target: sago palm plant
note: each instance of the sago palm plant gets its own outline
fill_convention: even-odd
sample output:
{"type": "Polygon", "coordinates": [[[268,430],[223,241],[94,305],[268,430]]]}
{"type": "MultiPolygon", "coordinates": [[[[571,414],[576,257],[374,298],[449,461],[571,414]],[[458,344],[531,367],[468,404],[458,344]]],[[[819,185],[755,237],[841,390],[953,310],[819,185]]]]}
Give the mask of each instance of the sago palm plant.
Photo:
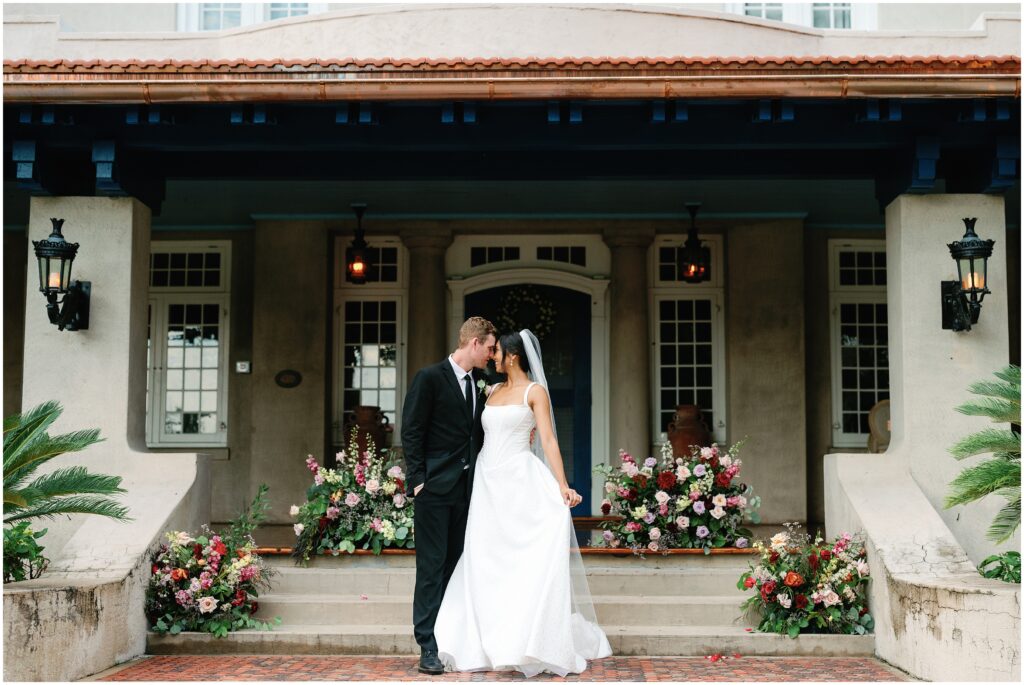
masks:
{"type": "Polygon", "coordinates": [[[5,418],[3,430],[4,454],[4,501],[3,506],[4,524],[34,518],[52,518],[57,515],[81,513],[101,515],[120,520],[129,520],[127,508],[109,496],[126,492],[120,487],[121,477],[90,473],[84,466],[70,466],[30,479],[39,467],[61,454],[79,451],[100,441],[98,429],[78,431],[51,437],[46,431],[63,411],[59,403],[50,400],[25,413],[5,418]]]}
{"type": "Polygon", "coordinates": [[[957,407],[957,411],[966,415],[989,417],[994,423],[1012,424],[1005,428],[988,428],[965,438],[953,446],[950,451],[956,459],[961,460],[971,456],[992,453],[990,458],[963,470],[951,484],[945,503],[946,508],[975,501],[994,493],[1008,500],[997,514],[987,533],[989,539],[998,543],[1007,541],[1019,527],[1021,518],[1021,472],[1020,468],[1021,374],[1019,367],[1011,365],[994,374],[1000,381],[983,381],[972,384],[969,391],[982,397],[957,407]]]}

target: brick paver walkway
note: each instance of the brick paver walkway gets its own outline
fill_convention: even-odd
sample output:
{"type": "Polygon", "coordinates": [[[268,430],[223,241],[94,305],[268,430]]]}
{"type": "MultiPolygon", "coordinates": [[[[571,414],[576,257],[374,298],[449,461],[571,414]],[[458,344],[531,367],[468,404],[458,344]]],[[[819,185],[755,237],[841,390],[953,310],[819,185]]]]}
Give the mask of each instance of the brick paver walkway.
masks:
{"type": "MultiPolygon", "coordinates": [[[[464,673],[429,676],[418,673],[416,657],[290,656],[247,656],[156,656],[143,658],[101,678],[107,681],[328,681],[400,681],[421,680],[443,682],[468,681],[514,681],[526,679],[519,673],[464,673]]],[[[911,679],[874,658],[856,657],[734,657],[726,655],[715,662],[706,657],[613,657],[592,662],[585,674],[563,678],[549,675],[537,676],[529,681],[577,682],[582,681],[763,681],[900,681],[911,679]]]]}

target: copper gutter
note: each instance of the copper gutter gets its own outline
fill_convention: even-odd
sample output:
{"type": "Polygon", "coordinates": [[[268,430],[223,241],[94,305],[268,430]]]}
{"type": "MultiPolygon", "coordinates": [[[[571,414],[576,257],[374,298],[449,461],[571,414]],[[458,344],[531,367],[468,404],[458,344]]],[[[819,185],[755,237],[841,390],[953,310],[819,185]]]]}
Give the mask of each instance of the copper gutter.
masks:
{"type": "Polygon", "coordinates": [[[435,63],[399,61],[390,63],[253,61],[208,62],[49,62],[5,61],[4,66],[4,101],[10,103],[148,103],[391,100],[657,99],[662,98],[923,98],[1020,97],[1020,58],[996,58],[796,58],[769,58],[759,61],[727,59],[652,59],[639,62],[542,60],[520,63],[494,62],[435,63]]]}

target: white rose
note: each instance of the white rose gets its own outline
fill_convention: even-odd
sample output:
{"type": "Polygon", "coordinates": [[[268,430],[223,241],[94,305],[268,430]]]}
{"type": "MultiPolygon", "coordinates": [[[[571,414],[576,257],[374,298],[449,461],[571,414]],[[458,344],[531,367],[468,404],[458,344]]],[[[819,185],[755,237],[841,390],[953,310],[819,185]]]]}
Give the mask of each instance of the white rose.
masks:
{"type": "Polygon", "coordinates": [[[712,498],[712,502],[713,506],[718,507],[725,507],[727,503],[727,500],[724,494],[717,494],[712,498]]]}
{"type": "Polygon", "coordinates": [[[660,504],[664,504],[669,501],[670,497],[666,492],[662,491],[658,491],[655,495],[656,501],[660,504]]]}
{"type": "Polygon", "coordinates": [[[691,476],[691,472],[685,465],[681,465],[676,471],[677,479],[681,481],[685,480],[691,476]]]}
{"type": "Polygon", "coordinates": [[[656,540],[660,539],[661,535],[661,531],[657,528],[652,528],[649,532],[649,536],[651,540],[656,540]]]}
{"type": "Polygon", "coordinates": [[[726,512],[723,508],[719,507],[714,507],[710,513],[715,519],[720,519],[725,516],[726,512]]]}
{"type": "Polygon", "coordinates": [[[209,596],[204,596],[199,600],[198,605],[200,613],[211,613],[217,609],[217,602],[216,598],[209,596]]]}
{"type": "Polygon", "coordinates": [[[304,525],[302,523],[298,523],[293,526],[294,531],[297,536],[301,535],[304,529],[304,525]]]}
{"type": "Polygon", "coordinates": [[[289,514],[294,517],[298,515],[300,511],[299,507],[296,505],[291,505],[291,506],[289,510],[289,514]]]}
{"type": "Polygon", "coordinates": [[[780,593],[777,597],[777,600],[780,605],[785,608],[790,608],[792,601],[789,595],[780,593]]]}
{"type": "Polygon", "coordinates": [[[380,487],[380,483],[375,479],[369,479],[366,483],[365,488],[368,493],[372,494],[376,492],[380,487]]]}

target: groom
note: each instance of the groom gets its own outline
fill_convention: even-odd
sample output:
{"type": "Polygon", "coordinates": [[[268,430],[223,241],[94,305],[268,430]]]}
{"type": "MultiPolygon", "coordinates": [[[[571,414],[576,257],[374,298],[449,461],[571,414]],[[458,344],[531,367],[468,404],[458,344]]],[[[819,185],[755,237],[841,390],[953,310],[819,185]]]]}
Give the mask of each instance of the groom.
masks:
{"type": "Polygon", "coordinates": [[[483,376],[481,371],[493,357],[496,346],[496,330],[492,323],[480,317],[471,317],[460,328],[458,349],[441,362],[422,369],[414,377],[404,403],[401,433],[407,468],[407,495],[415,498],[416,579],[413,610],[414,634],[421,651],[418,671],[430,674],[443,674],[443,666],[438,657],[433,631],[445,589],[463,550],[474,464],[483,440],[481,417],[486,396],[482,393],[483,376]]]}

